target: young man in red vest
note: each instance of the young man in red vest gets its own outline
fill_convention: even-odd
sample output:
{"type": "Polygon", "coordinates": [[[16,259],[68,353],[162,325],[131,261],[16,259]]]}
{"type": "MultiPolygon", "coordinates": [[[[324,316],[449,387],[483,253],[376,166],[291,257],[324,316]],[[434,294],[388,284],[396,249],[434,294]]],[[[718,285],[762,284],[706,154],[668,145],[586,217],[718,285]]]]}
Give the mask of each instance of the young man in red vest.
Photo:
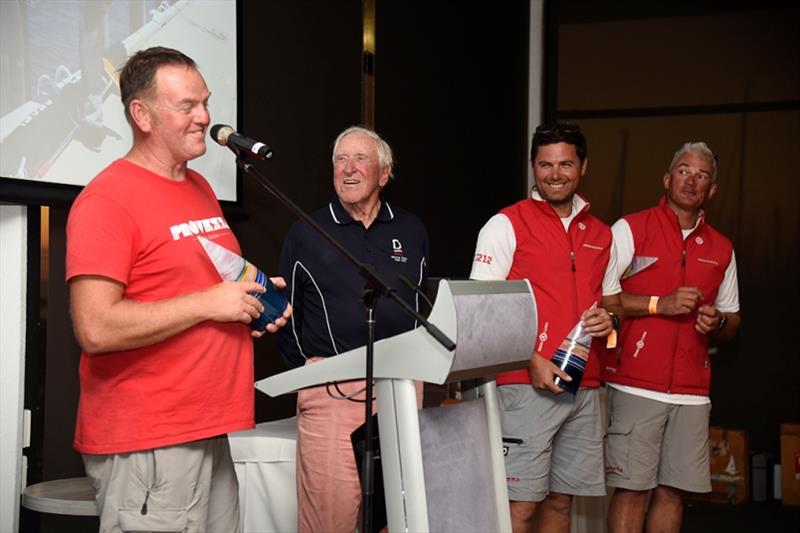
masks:
{"type": "Polygon", "coordinates": [[[686,143],[676,152],[663,181],[666,194],[655,207],[626,216],[612,226],[626,318],[616,353],[610,353],[602,372],[609,387],[609,423],[606,465],[609,486],[616,487],[607,520],[610,533],[639,532],[643,529],[648,495],[652,491],[647,518],[647,531],[679,532],[682,521],[682,492],[710,492],[708,441],[710,366],[708,338],[729,339],[736,333],[740,322],[736,266],[731,242],[705,222],[704,204],[716,194],[717,159],[704,142],[686,143]]]}
{"type": "Polygon", "coordinates": [[[579,128],[571,124],[558,123],[538,126],[532,141],[531,160],[535,184],[530,197],[506,208],[489,220],[478,236],[471,278],[481,280],[528,279],[532,286],[538,309],[538,331],[530,331],[538,339],[528,368],[498,375],[497,379],[513,532],[542,531],[568,533],[572,495],[604,495],[603,450],[604,430],[601,417],[599,351],[605,349],[606,337],[619,322],[612,311],[620,311],[619,287],[610,227],[588,213],[589,203],[575,192],[587,168],[587,143],[579,128]],[[550,361],[556,350],[579,320],[593,337],[587,365],[577,394],[565,393],[553,382],[557,376],[570,382],[569,375],[550,361]]]}

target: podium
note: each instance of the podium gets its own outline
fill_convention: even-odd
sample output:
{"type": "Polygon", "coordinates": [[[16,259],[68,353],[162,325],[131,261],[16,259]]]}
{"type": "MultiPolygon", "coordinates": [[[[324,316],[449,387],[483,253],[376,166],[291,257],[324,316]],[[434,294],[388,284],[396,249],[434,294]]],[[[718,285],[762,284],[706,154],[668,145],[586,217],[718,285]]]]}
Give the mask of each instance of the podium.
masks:
{"type": "MultiPolygon", "coordinates": [[[[421,327],[374,343],[374,371],[384,484],[389,531],[511,531],[498,405],[494,377],[496,373],[526,367],[534,350],[537,316],[535,300],[528,281],[442,281],[429,320],[457,344],[455,351],[447,351],[421,327]],[[486,377],[490,380],[479,386],[479,399],[461,404],[417,411],[413,379],[438,384],[486,377]],[[453,435],[462,439],[461,445],[451,446],[453,435]],[[464,497],[453,498],[460,490],[464,497]]],[[[366,348],[361,347],[318,363],[291,370],[256,382],[257,389],[273,397],[305,388],[335,382],[364,379],[366,348]]]]}

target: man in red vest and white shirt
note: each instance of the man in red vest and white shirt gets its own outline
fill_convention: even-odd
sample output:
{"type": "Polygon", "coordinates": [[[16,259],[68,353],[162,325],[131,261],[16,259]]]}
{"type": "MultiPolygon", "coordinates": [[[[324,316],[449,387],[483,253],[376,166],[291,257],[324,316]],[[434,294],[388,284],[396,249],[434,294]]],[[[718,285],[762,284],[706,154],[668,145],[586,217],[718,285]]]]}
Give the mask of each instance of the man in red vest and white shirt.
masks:
{"type": "Polygon", "coordinates": [[[569,532],[572,495],[600,496],[605,494],[603,459],[603,426],[601,414],[599,352],[605,349],[606,338],[619,323],[614,311],[620,312],[619,284],[610,228],[588,212],[589,203],[575,192],[588,166],[586,138],[577,126],[563,123],[539,125],[532,139],[531,162],[535,183],[530,197],[502,210],[488,221],[479,234],[471,275],[476,280],[528,279],[533,289],[538,311],[538,331],[530,330],[538,340],[528,368],[500,374],[497,380],[512,525],[514,533],[528,531],[569,532]],[[551,361],[556,350],[580,320],[593,338],[578,394],[566,393],[553,382],[556,377],[570,381],[569,375],[551,361]]]}
{"type": "Polygon", "coordinates": [[[682,492],[710,492],[710,478],[708,445],[710,366],[708,337],[720,340],[732,338],[740,325],[739,304],[735,258],[731,241],[707,224],[702,206],[717,193],[717,158],[704,142],[685,143],[675,154],[663,181],[666,194],[655,207],[626,216],[612,226],[626,318],[617,351],[608,354],[602,375],[609,388],[609,424],[606,463],[607,483],[615,488],[608,516],[609,532],[642,532],[648,495],[652,491],[647,518],[647,531],[679,532],[682,521],[682,492]]]}

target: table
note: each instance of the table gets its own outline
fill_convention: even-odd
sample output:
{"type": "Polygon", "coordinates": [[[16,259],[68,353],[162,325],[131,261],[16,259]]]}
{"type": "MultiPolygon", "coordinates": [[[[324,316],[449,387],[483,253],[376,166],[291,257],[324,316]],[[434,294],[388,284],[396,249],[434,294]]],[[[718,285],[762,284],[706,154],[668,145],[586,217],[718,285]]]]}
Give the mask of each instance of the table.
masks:
{"type": "Polygon", "coordinates": [[[21,497],[21,504],[28,509],[40,512],[65,515],[88,516],[98,516],[94,490],[88,478],[84,477],[76,477],[46,481],[25,487],[21,497]]]}
{"type": "Polygon", "coordinates": [[[297,424],[296,416],[291,418],[257,424],[256,429],[237,432],[229,434],[230,447],[239,483],[240,508],[243,533],[291,532],[297,530],[297,509],[295,467],[297,424]]]}

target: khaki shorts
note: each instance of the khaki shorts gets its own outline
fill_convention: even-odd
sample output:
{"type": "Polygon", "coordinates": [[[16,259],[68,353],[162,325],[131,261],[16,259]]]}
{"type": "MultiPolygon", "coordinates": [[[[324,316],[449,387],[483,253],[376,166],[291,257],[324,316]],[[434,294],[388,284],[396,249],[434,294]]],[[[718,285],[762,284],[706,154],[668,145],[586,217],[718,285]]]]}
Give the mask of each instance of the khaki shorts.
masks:
{"type": "Polygon", "coordinates": [[[109,455],[83,455],[86,472],[94,486],[100,512],[100,533],[112,533],[134,531],[204,532],[235,533],[240,530],[238,485],[227,436],[223,436],[172,446],[137,452],[109,455]]]}
{"type": "Polygon", "coordinates": [[[554,394],[548,391],[540,391],[529,385],[502,385],[498,390],[509,499],[515,501],[542,502],[550,491],[569,495],[601,496],[605,494],[603,466],[603,429],[599,389],[580,389],[576,396],[569,393],[554,394]]]}
{"type": "Polygon", "coordinates": [[[606,446],[607,485],[632,490],[650,490],[660,484],[686,491],[702,493],[711,491],[709,463],[708,432],[710,405],[680,405],[666,403],[634,395],[608,387],[610,420],[606,446]]]}

